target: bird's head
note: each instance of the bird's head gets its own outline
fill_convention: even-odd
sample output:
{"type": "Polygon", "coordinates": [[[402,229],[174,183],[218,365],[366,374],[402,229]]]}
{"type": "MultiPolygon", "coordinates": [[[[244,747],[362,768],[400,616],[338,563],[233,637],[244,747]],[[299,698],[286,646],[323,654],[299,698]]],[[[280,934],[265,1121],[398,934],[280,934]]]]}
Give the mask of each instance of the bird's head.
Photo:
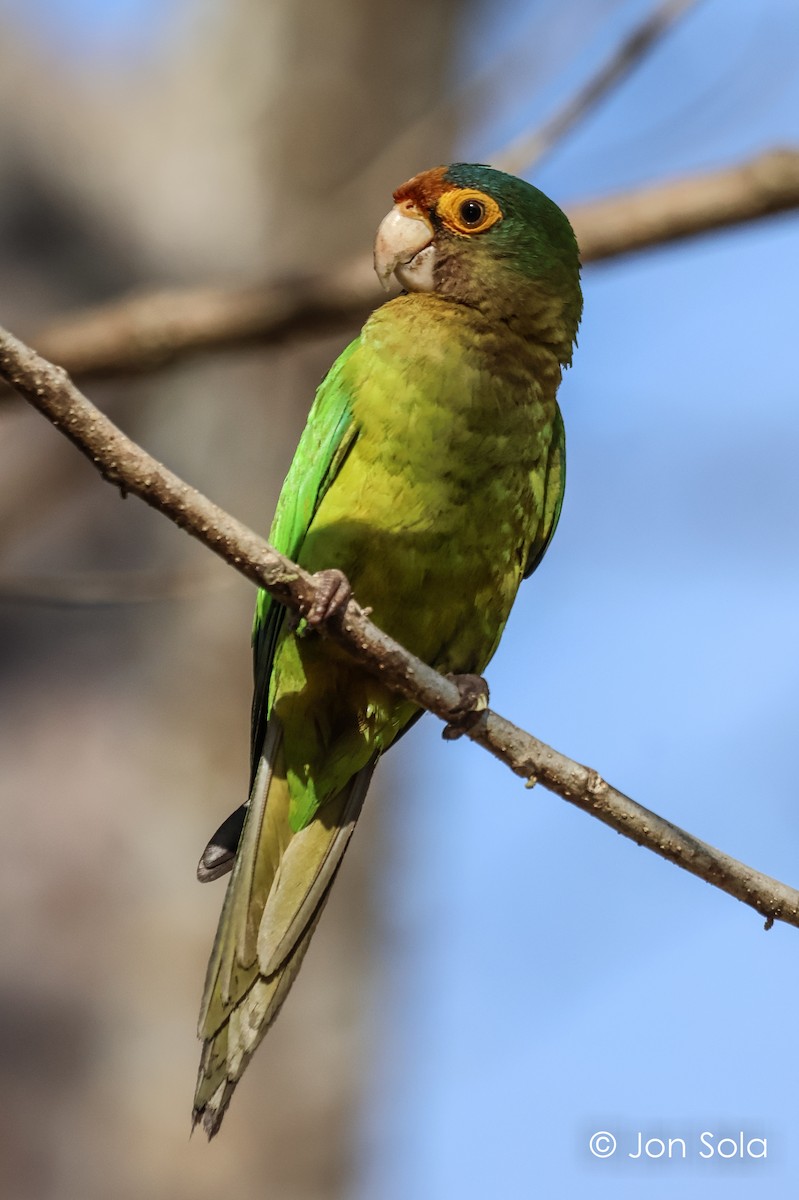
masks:
{"type": "Polygon", "coordinates": [[[577,243],[566,215],[538,189],[515,177],[483,165],[455,164],[419,174],[394,191],[394,207],[379,225],[375,245],[375,270],[385,287],[393,274],[406,291],[433,293],[446,300],[476,308],[492,319],[504,322],[521,335],[551,345],[562,363],[569,363],[582,308],[577,243]]]}

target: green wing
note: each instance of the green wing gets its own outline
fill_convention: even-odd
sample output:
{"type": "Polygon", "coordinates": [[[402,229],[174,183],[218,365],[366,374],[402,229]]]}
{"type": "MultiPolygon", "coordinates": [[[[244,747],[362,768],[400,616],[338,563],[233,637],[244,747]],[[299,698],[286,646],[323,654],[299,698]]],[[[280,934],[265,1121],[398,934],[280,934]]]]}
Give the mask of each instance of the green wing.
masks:
{"type": "Polygon", "coordinates": [[[544,485],[544,504],[543,515],[532,543],[523,575],[525,579],[533,573],[540,563],[554,535],[561,512],[565,483],[565,431],[560,411],[557,405],[544,485]]]}
{"type": "MultiPolygon", "coordinates": [[[[320,503],[357,439],[358,431],[353,420],[349,396],[342,382],[342,368],[360,343],[360,336],[343,351],[318,389],[308,420],[281,491],[269,537],[270,543],[281,553],[296,560],[308,529],[320,503]]],[[[265,590],[259,590],[252,634],[255,681],[252,712],[251,755],[251,787],[257,770],[267,726],[269,686],[275,650],[286,613],[285,607],[276,602],[265,590]]]]}

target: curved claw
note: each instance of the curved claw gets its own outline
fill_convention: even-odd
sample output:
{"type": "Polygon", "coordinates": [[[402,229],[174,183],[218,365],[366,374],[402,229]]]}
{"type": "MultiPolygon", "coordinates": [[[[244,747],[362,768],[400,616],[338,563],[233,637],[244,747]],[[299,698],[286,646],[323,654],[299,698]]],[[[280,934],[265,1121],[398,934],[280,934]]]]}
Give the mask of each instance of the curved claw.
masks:
{"type": "Polygon", "coordinates": [[[316,572],[313,577],[316,587],[316,596],[306,616],[307,625],[314,630],[333,618],[341,615],[352,597],[352,588],[346,576],[340,570],[334,568],[316,572]]]}
{"type": "Polygon", "coordinates": [[[448,674],[447,678],[456,685],[460,695],[459,703],[450,711],[450,719],[442,732],[442,737],[446,740],[455,740],[472,729],[488,706],[489,696],[489,686],[482,676],[471,674],[448,674]]]}

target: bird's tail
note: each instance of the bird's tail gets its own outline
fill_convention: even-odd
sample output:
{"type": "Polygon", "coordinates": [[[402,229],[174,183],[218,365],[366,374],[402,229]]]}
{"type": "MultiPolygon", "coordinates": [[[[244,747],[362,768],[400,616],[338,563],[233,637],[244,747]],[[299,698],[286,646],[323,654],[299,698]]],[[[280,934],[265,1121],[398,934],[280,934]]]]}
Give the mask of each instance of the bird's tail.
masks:
{"type": "Polygon", "coordinates": [[[219,924],[207,973],[199,1024],[203,1046],[193,1112],[193,1126],[201,1122],[209,1138],[217,1132],[233,1091],[254,1051],[275,1018],[297,974],[357,820],[375,764],[371,762],[353,777],[342,792],[325,803],[315,818],[296,834],[289,825],[289,798],[279,720],[273,719],[269,726],[219,924]]]}

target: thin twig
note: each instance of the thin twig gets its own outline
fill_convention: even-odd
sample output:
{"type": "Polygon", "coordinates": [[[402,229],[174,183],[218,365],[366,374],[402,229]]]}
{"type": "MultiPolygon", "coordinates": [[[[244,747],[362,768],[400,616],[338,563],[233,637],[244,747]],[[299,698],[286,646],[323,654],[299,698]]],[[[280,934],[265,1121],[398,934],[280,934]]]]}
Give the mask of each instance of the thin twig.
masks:
{"type": "Polygon", "coordinates": [[[546,156],[599,102],[643,61],[681,17],[698,4],[700,0],[665,0],[625,37],[581,88],[551,117],[536,131],[524,134],[496,154],[492,161],[501,169],[513,174],[526,174],[546,156]]]}
{"type": "MultiPolygon", "coordinates": [[[[138,447],[78,391],[61,368],[53,366],[5,331],[0,330],[0,375],[71,440],[90,459],[106,479],[125,492],[134,493],[197,538],[253,582],[267,588],[278,600],[298,611],[307,611],[316,593],[313,578],[138,447]]],[[[468,734],[528,782],[537,781],[631,839],[741,900],[764,916],[768,927],[777,919],[799,927],[799,892],[716,850],[634,802],[602,780],[596,772],[569,759],[488,709],[468,734]]],[[[353,599],[340,620],[325,630],[362,664],[399,693],[447,721],[456,710],[461,696],[454,684],[408,652],[371,623],[353,599]]]]}
{"type": "MultiPolygon", "coordinates": [[[[364,257],[324,277],[237,288],[180,289],[126,298],[90,312],[63,318],[34,338],[41,353],[81,378],[153,370],[195,353],[233,349],[252,343],[266,345],[298,334],[313,335],[325,330],[353,328],[382,299],[368,258],[364,257]]],[[[799,208],[799,150],[774,150],[734,167],[695,176],[569,208],[585,264],[595,262],[799,208]]]]}
{"type": "MultiPolygon", "coordinates": [[[[440,143],[442,130],[463,127],[465,114],[482,112],[495,106],[498,91],[514,82],[517,93],[531,84],[537,89],[563,67],[563,57],[546,36],[542,38],[541,14],[531,5],[528,20],[515,34],[510,45],[494,59],[468,78],[453,80],[449,93],[384,144],[364,168],[341,185],[335,196],[336,205],[346,203],[346,198],[383,186],[393,163],[411,160],[420,145],[440,143]]],[[[581,52],[607,17],[602,4],[594,11],[584,4],[578,27],[571,21],[567,10],[562,29],[568,29],[569,52],[574,56],[581,52]]],[[[505,147],[485,161],[499,163],[505,151],[505,147]]]]}

